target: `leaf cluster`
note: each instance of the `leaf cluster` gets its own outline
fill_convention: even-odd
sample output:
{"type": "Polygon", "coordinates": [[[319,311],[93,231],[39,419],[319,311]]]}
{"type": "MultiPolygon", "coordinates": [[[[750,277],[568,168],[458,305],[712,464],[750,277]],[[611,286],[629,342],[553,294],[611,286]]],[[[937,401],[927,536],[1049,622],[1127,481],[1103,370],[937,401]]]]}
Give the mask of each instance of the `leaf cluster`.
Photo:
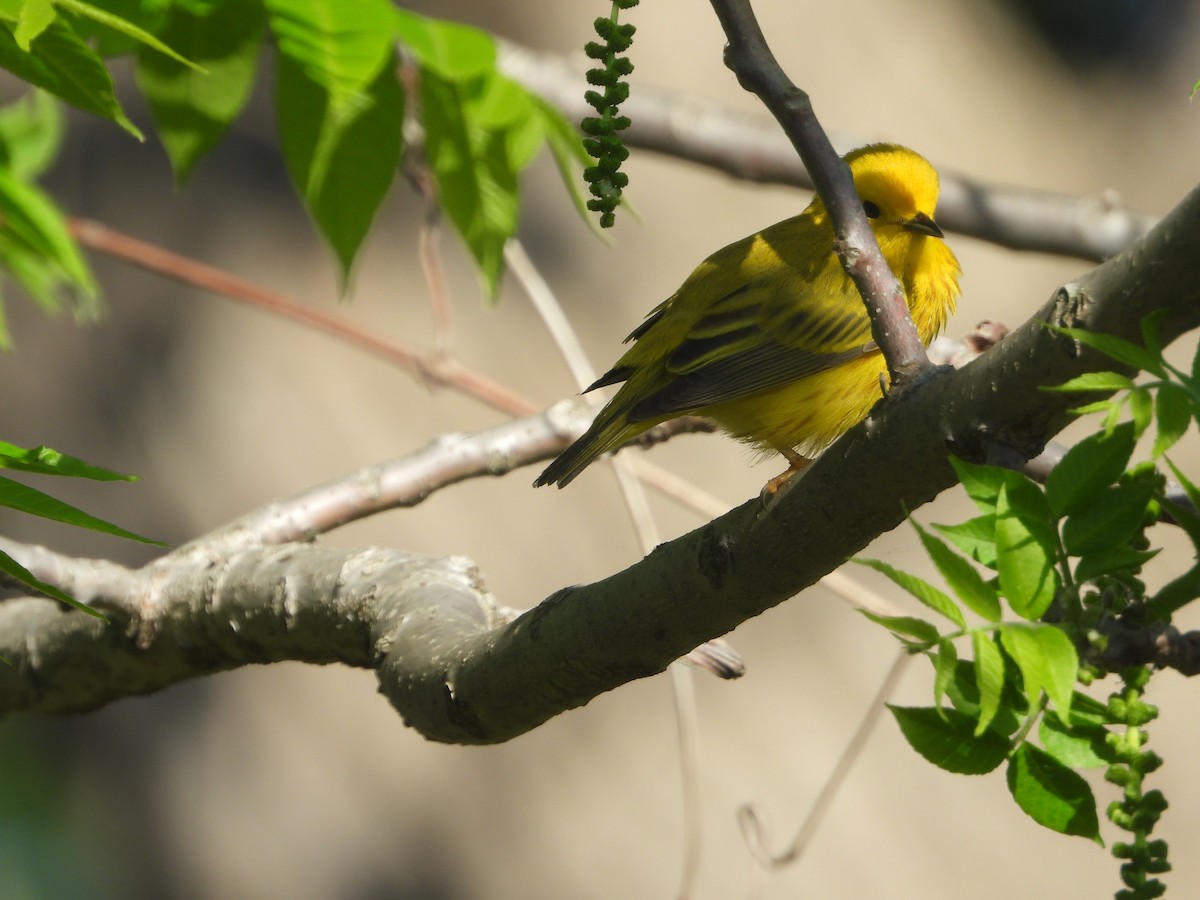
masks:
{"type": "Polygon", "coordinates": [[[1077,770],[1105,766],[1107,780],[1122,787],[1123,797],[1108,806],[1108,818],[1133,834],[1133,841],[1114,844],[1113,854],[1122,860],[1123,897],[1157,897],[1163,886],[1153,876],[1169,869],[1165,843],[1147,838],[1167,804],[1159,791],[1142,791],[1142,779],[1162,762],[1144,749],[1146,724],[1158,713],[1141,699],[1151,668],[1143,661],[1120,669],[1124,685],[1101,703],[1081,690],[1119,664],[1107,645],[1112,629],[1159,625],[1200,594],[1196,565],[1151,595],[1141,579],[1141,568],[1158,553],[1148,540],[1147,529],[1165,517],[1181,526],[1200,553],[1200,491],[1166,456],[1200,415],[1200,349],[1187,373],[1163,359],[1156,315],[1143,322],[1144,347],[1107,335],[1072,329],[1056,330],[1152,377],[1140,383],[1116,370],[1084,376],[1051,389],[1089,394],[1120,392],[1074,410],[1103,416],[1102,428],[1070,449],[1047,477],[1044,489],[1019,472],[950,460],[980,515],[958,525],[913,526],[950,592],[879,561],[859,560],[886,575],[950,624],[939,626],[923,617],[868,616],[889,629],[911,652],[926,655],[933,665],[933,707],[891,709],[909,743],[925,758],[950,772],[981,775],[1005,764],[1009,789],[1016,803],[1039,823],[1057,832],[1100,840],[1095,796],[1077,770]],[[1185,499],[1172,498],[1158,462],[1165,462],[1181,485],[1185,499]],[[1154,428],[1149,460],[1133,461],[1138,440],[1154,428]],[[959,644],[969,644],[969,656],[959,652],[959,644]]]}
{"type": "MultiPolygon", "coordinates": [[[[178,181],[184,182],[244,110],[257,79],[264,45],[274,41],[276,127],[285,164],[310,216],[338,259],[345,284],[364,239],[406,153],[420,146],[436,184],[440,204],[476,260],[486,292],[495,295],[503,268],[502,248],[518,226],[518,177],[543,146],[549,147],[583,214],[585,200],[574,187],[574,175],[588,159],[577,131],[546,103],[497,71],[494,39],[478,29],[397,9],[387,0],[97,0],[0,0],[0,66],[59,100],[110,120],[140,139],[142,132],[124,112],[108,68],[109,57],[132,56],[137,81],[178,181]],[[406,140],[406,116],[415,123],[406,140]]],[[[24,150],[0,152],[0,210],[6,221],[33,222],[17,236],[39,253],[40,266],[14,264],[5,244],[0,240],[0,260],[39,300],[47,295],[51,272],[94,299],[95,287],[66,234],[61,217],[41,195],[29,197],[31,172],[10,165],[24,150]]]]}
{"type": "MultiPolygon", "coordinates": [[[[136,541],[155,544],[159,543],[89,514],[38,490],[9,478],[0,476],[0,505],[31,515],[136,541]]],[[[99,481],[134,481],[135,477],[118,473],[96,466],[46,447],[28,449],[0,441],[0,468],[34,474],[83,478],[99,481]]],[[[56,587],[43,582],[7,554],[0,550],[0,571],[13,580],[95,616],[100,614],[56,587]]]]}

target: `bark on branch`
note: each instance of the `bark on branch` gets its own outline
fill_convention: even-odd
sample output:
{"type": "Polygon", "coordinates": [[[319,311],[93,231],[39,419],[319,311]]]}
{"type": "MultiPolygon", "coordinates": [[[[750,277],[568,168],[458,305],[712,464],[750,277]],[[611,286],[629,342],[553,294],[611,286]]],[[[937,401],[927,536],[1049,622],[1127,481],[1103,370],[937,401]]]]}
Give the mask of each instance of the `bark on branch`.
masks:
{"type": "MultiPolygon", "coordinates": [[[[509,623],[470,563],[456,556],[439,561],[388,550],[343,551],[302,544],[262,547],[261,542],[307,533],[299,508],[254,517],[190,544],[135,572],[6,542],[2,547],[44,579],[70,585],[111,617],[107,624],[39,597],[0,600],[0,689],[0,714],[89,710],[123,696],[156,690],[179,680],[242,665],[288,659],[374,668],[383,692],[412,726],[434,740],[481,744],[508,739],[629,680],[656,673],[682,654],[804,589],[953,482],[948,452],[979,460],[1033,456],[1067,421],[1081,397],[1041,391],[1087,371],[1112,368],[1110,361],[1045,329],[1045,321],[1139,339],[1140,319],[1157,308],[1169,311],[1161,329],[1167,342],[1200,323],[1200,196],[1197,189],[1138,245],[1057,291],[1033,318],[961,371],[939,370],[840,440],[766,509],[757,499],[654,551],[643,561],[596,584],[565,588],[509,623]]],[[[516,423],[529,430],[533,456],[548,456],[553,424],[516,423]]],[[[491,474],[524,461],[512,447],[495,469],[466,436],[480,474],[491,474]]],[[[438,444],[455,462],[450,480],[465,478],[452,438],[438,444]]],[[[365,478],[363,497],[380,486],[365,478]]],[[[311,515],[329,520],[319,503],[311,515]]]]}

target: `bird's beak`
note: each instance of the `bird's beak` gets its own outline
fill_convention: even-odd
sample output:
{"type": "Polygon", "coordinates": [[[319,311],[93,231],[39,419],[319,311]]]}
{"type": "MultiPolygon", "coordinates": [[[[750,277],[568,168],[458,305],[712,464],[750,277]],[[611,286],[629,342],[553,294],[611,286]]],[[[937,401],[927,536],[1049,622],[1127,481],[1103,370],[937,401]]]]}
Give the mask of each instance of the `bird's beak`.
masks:
{"type": "Polygon", "coordinates": [[[939,238],[944,238],[944,233],[939,225],[928,215],[922,212],[919,212],[910,219],[901,223],[904,228],[918,233],[939,238]]]}

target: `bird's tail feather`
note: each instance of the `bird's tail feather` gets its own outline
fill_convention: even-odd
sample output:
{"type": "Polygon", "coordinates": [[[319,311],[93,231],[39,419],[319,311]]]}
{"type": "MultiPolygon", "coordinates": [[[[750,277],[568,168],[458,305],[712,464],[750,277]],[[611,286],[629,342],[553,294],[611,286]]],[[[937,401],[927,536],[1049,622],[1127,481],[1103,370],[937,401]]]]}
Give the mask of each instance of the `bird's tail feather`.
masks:
{"type": "Polygon", "coordinates": [[[541,474],[533,483],[535,487],[556,483],[561,488],[568,484],[599,456],[619,446],[645,429],[622,421],[617,417],[604,417],[604,412],[584,434],[559,455],[541,474]]]}

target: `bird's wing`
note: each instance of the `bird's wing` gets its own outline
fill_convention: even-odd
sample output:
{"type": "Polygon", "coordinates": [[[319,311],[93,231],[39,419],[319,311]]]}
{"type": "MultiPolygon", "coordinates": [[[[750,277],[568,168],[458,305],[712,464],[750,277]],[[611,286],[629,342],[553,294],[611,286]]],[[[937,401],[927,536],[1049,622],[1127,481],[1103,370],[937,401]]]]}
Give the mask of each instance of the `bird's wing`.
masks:
{"type": "Polygon", "coordinates": [[[834,367],[876,350],[865,309],[856,292],[829,291],[816,303],[805,297],[782,297],[777,285],[745,285],[714,303],[692,324],[682,342],[666,357],[663,383],[629,409],[629,421],[644,421],[687,412],[769,390],[834,367]]]}

